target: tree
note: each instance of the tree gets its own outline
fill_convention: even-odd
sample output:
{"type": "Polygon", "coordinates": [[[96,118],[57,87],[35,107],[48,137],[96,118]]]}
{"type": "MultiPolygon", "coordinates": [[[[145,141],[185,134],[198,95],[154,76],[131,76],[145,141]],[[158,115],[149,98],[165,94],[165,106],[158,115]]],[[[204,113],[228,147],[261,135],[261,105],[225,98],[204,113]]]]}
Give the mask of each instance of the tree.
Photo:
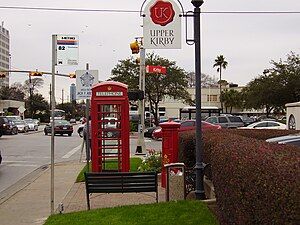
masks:
{"type": "Polygon", "coordinates": [[[29,93],[30,91],[30,86],[32,91],[34,93],[36,93],[37,92],[39,88],[43,87],[44,83],[44,80],[41,78],[33,78],[26,80],[24,83],[24,89],[26,92],[24,93],[29,93]],[[31,82],[31,86],[30,84],[31,82]]]}
{"type": "MultiPolygon", "coordinates": [[[[222,81],[221,77],[222,73],[222,67],[225,70],[227,67],[228,63],[229,62],[225,61],[225,57],[223,55],[219,55],[215,60],[215,62],[213,66],[213,67],[217,67],[217,72],[219,72],[219,82],[220,96],[221,94],[222,81]]],[[[222,111],[223,109],[223,107],[221,99],[220,98],[221,106],[222,111]]]]}
{"type": "Polygon", "coordinates": [[[242,95],[239,91],[232,89],[229,90],[227,89],[223,91],[222,92],[220,97],[222,101],[223,102],[225,107],[226,113],[228,113],[228,108],[230,108],[230,109],[229,113],[232,113],[233,106],[235,108],[242,108],[243,104],[243,99],[242,95]]]}
{"type": "Polygon", "coordinates": [[[16,87],[12,87],[4,86],[0,88],[0,99],[3,100],[9,100],[24,101],[25,93],[16,87]]]}
{"type": "MultiPolygon", "coordinates": [[[[201,74],[201,87],[210,87],[218,85],[218,84],[215,78],[214,78],[209,75],[202,73],[201,74]]],[[[195,72],[190,72],[187,74],[188,78],[188,83],[189,87],[195,87],[195,72]]]]}
{"type": "MultiPolygon", "coordinates": [[[[146,60],[146,65],[158,65],[167,67],[167,75],[159,74],[146,74],[145,85],[145,95],[150,107],[150,111],[154,114],[155,123],[158,124],[158,112],[159,104],[163,99],[167,97],[184,101],[185,102],[191,103],[191,97],[187,91],[188,83],[187,73],[182,69],[177,66],[175,62],[169,60],[161,57],[153,53],[147,55],[146,60]]],[[[139,77],[139,65],[135,64],[133,58],[129,58],[131,59],[121,60],[112,71],[112,75],[111,80],[117,81],[125,83],[129,86],[129,89],[138,89],[139,77]]]]}
{"type": "Polygon", "coordinates": [[[28,110],[24,113],[31,117],[36,114],[49,114],[49,104],[44,98],[41,94],[33,94],[30,100],[28,97],[25,102],[25,105],[28,110]]]}
{"type": "Polygon", "coordinates": [[[280,60],[279,62],[271,61],[272,67],[264,70],[263,75],[261,75],[250,82],[243,91],[245,96],[245,107],[248,108],[261,109],[265,109],[268,117],[272,110],[280,111],[284,111],[286,103],[300,101],[300,60],[299,55],[292,53],[287,55],[287,60],[285,61],[280,60]]]}

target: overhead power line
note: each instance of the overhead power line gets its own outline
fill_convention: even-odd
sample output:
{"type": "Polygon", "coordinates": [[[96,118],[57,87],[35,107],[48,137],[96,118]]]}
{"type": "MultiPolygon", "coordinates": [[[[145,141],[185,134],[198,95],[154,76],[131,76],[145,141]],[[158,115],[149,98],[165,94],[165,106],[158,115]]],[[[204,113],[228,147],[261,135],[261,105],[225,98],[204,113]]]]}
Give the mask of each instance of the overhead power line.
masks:
{"type": "MultiPolygon", "coordinates": [[[[0,9],[22,10],[27,10],[48,11],[59,11],[80,12],[90,12],[111,13],[140,13],[140,11],[136,10],[131,10],[111,9],[93,9],[73,8],[59,8],[39,7],[33,7],[13,6],[0,6],[0,9]]],[[[300,14],[300,11],[203,11],[202,14],[300,14]]]]}

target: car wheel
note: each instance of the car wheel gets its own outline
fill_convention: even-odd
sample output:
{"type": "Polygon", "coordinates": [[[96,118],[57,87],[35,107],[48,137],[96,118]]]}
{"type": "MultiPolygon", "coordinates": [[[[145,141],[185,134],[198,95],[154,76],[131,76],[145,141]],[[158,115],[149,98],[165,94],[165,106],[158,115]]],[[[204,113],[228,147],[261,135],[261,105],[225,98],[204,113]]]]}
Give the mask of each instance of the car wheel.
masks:
{"type": "Polygon", "coordinates": [[[48,135],[48,133],[46,132],[43,133],[46,135],[48,135]]]}
{"type": "Polygon", "coordinates": [[[37,127],[33,130],[38,131],[38,127],[37,127]]]}
{"type": "Polygon", "coordinates": [[[68,136],[72,136],[72,133],[68,133],[68,136]]]}

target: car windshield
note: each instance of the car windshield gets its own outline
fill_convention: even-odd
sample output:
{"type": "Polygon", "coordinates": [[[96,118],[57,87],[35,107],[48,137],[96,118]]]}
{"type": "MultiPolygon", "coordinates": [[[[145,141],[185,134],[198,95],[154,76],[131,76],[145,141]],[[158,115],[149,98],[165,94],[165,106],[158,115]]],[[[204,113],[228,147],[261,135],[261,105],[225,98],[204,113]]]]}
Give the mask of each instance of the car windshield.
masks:
{"type": "Polygon", "coordinates": [[[13,121],[16,123],[14,124],[20,125],[24,125],[26,123],[23,121],[17,120],[13,121]]]}
{"type": "Polygon", "coordinates": [[[28,123],[32,123],[35,122],[31,119],[25,119],[25,122],[28,123]]]}
{"type": "Polygon", "coordinates": [[[55,121],[55,126],[66,125],[70,125],[70,123],[68,121],[64,120],[59,120],[55,121]]]}

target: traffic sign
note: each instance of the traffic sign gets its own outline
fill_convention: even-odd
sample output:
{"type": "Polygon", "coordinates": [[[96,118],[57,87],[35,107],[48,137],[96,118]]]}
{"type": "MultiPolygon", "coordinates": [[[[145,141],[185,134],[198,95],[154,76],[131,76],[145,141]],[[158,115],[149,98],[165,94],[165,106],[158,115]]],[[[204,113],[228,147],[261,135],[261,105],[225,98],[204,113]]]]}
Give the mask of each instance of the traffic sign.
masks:
{"type": "Polygon", "coordinates": [[[60,66],[71,65],[78,65],[78,61],[79,56],[78,52],[79,40],[77,35],[57,35],[56,44],[56,50],[57,54],[56,61],[56,65],[60,66]]]}
{"type": "Polygon", "coordinates": [[[158,66],[148,65],[146,67],[146,72],[149,73],[155,73],[162,74],[166,74],[166,67],[162,66],[158,66]]]}
{"type": "Polygon", "coordinates": [[[22,114],[27,110],[23,107],[25,106],[20,106],[18,109],[18,111],[22,114]]]}
{"type": "Polygon", "coordinates": [[[75,75],[76,73],[76,99],[90,99],[90,98],[92,94],[91,88],[93,85],[98,83],[98,70],[76,70],[75,75]]]}

